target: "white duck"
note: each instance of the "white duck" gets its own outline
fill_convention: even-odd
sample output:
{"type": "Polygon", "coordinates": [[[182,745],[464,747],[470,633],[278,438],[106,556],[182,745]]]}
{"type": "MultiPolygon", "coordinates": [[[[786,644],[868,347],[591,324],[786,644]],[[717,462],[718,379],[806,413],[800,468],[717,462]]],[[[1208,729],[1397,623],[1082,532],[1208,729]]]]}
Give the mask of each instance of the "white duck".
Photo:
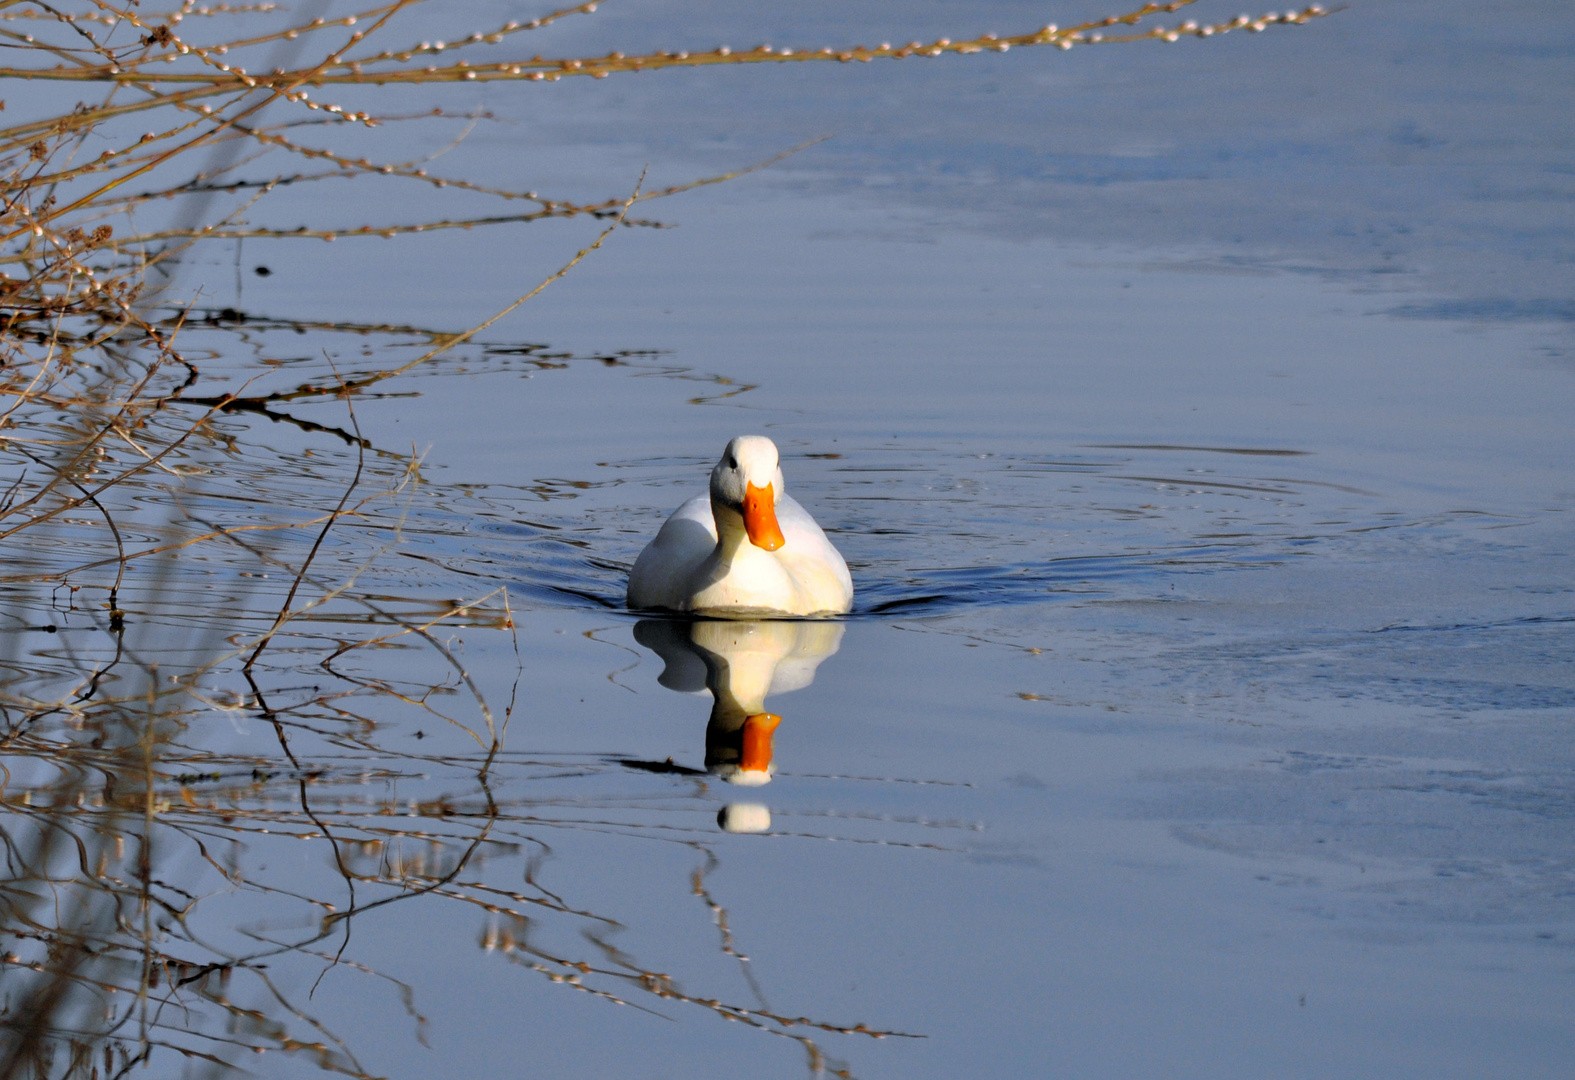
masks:
{"type": "Polygon", "coordinates": [[[733,617],[834,615],[850,610],[853,590],[846,563],[807,511],[785,493],[776,444],[763,436],[739,436],[731,441],[711,474],[709,495],[696,496],[677,509],[641,553],[630,574],[626,601],[631,609],[658,609],[733,617]]]}

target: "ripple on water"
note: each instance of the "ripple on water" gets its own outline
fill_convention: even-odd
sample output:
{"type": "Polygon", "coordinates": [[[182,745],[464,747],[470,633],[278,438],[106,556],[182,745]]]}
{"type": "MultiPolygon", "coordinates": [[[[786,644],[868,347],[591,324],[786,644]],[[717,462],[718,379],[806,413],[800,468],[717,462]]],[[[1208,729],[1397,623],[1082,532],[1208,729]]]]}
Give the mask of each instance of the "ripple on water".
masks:
{"type": "MultiPolygon", "coordinates": [[[[784,459],[792,491],[818,518],[850,563],[856,586],[854,617],[932,615],[980,607],[1164,597],[1179,576],[1255,569],[1342,552],[1388,530],[1405,529],[1407,544],[1459,545],[1465,532],[1492,524],[1467,511],[1442,516],[1410,514],[1382,495],[1319,473],[1316,456],[1293,450],[1162,446],[1099,447],[1100,456],[980,454],[957,448],[921,450],[880,446],[844,449],[837,457],[786,453],[784,459]],[[1263,469],[1219,470],[1221,460],[1244,463],[1262,459],[1263,469]]],[[[597,465],[618,470],[616,480],[542,481],[507,490],[491,487],[441,495],[408,523],[447,565],[482,567],[518,596],[549,606],[621,609],[627,568],[673,506],[699,490],[705,471],[698,459],[653,456],[597,465]]]]}

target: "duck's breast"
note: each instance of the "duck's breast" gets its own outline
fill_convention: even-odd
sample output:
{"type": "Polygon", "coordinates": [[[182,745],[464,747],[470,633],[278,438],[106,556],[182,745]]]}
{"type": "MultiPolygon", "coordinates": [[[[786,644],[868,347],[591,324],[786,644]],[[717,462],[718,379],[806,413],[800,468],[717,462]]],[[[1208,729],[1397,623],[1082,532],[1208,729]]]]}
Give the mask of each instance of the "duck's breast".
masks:
{"type": "Polygon", "coordinates": [[[698,613],[719,614],[729,617],[768,617],[809,613],[802,605],[798,584],[780,558],[780,552],[769,552],[744,542],[725,559],[717,551],[704,560],[693,576],[682,609],[698,613]]]}

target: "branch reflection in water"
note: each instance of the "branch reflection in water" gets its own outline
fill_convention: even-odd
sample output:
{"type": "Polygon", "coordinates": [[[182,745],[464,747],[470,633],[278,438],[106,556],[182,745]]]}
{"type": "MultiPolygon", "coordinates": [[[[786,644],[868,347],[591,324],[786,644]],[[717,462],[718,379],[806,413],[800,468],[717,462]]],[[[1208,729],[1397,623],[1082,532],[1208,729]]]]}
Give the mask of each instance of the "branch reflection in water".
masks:
{"type": "MultiPolygon", "coordinates": [[[[774,772],[773,737],[783,718],[764,707],[767,695],[782,694],[811,685],[820,663],[839,649],[845,627],[840,623],[823,621],[644,619],[635,626],[635,641],[657,653],[666,665],[658,681],[664,687],[689,694],[707,690],[714,699],[706,731],[705,771],[738,786],[759,786],[769,783],[774,772]]],[[[770,830],[770,809],[756,801],[729,802],[719,813],[718,822],[726,832],[758,833],[770,830]]]]}
{"type": "MultiPolygon", "coordinates": [[[[441,988],[394,965],[378,940],[418,922],[434,935],[421,956],[471,940],[483,949],[475,979],[512,997],[530,991],[494,967],[498,959],[595,1007],[620,1003],[677,1020],[688,1007],[797,1043],[811,1072],[846,1068],[817,1044],[828,1033],[864,1038],[901,1034],[772,1007],[734,942],[726,908],[707,880],[719,864],[705,837],[710,800],[700,792],[651,791],[596,754],[533,755],[506,748],[507,709],[493,740],[433,749],[437,736],[398,746],[410,726],[375,722],[371,716],[408,694],[351,667],[367,650],[342,650],[334,670],[357,685],[264,705],[257,690],[229,695],[208,685],[234,673],[243,650],[202,649],[148,663],[142,638],[158,629],[161,611],[140,609],[115,635],[117,678],[89,658],[68,707],[22,706],[41,680],[29,664],[13,661],[0,685],[6,784],[0,790],[0,834],[8,853],[0,885],[0,960],[7,1012],[0,1026],[0,1076],[120,1076],[144,1063],[205,1062],[223,1074],[270,1050],[330,1072],[359,1077],[389,1075],[364,1055],[360,1032],[334,1031],[319,1014],[354,999],[371,1017],[380,999],[425,1043],[429,998],[441,988]],[[702,954],[682,974],[640,958],[696,915],[716,924],[720,957],[738,969],[754,1000],[731,1000],[702,954]],[[627,856],[627,841],[643,842],[653,857],[644,896],[663,912],[652,927],[633,923],[597,885],[609,856],[627,856]],[[697,857],[692,867],[671,867],[662,853],[677,850],[697,857]]],[[[718,688],[710,765],[736,778],[770,776],[770,729],[749,725],[770,692],[805,686],[841,637],[837,624],[732,624],[670,625],[683,688],[718,688]]],[[[299,652],[326,623],[285,627],[282,645],[261,655],[256,678],[271,683],[306,674],[299,652]]],[[[465,616],[472,635],[508,626],[476,609],[465,616]]],[[[438,683],[407,650],[403,673],[438,683]]],[[[179,582],[161,577],[175,605],[179,582]]]]}

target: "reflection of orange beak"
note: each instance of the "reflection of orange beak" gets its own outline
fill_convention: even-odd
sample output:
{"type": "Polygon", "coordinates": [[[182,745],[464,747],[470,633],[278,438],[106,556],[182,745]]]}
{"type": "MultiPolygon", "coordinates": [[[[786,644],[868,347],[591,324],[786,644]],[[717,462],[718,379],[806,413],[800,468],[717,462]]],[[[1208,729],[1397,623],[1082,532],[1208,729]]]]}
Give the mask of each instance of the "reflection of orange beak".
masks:
{"type": "Polygon", "coordinates": [[[740,770],[748,772],[764,772],[770,768],[772,757],[772,739],[774,731],[781,722],[781,716],[767,713],[748,716],[744,725],[740,770]]]}
{"type": "Polygon", "coordinates": [[[774,511],[774,492],[771,483],[759,488],[750,482],[746,488],[743,510],[744,521],[747,534],[752,544],[767,551],[774,551],[786,544],[774,511]]]}

